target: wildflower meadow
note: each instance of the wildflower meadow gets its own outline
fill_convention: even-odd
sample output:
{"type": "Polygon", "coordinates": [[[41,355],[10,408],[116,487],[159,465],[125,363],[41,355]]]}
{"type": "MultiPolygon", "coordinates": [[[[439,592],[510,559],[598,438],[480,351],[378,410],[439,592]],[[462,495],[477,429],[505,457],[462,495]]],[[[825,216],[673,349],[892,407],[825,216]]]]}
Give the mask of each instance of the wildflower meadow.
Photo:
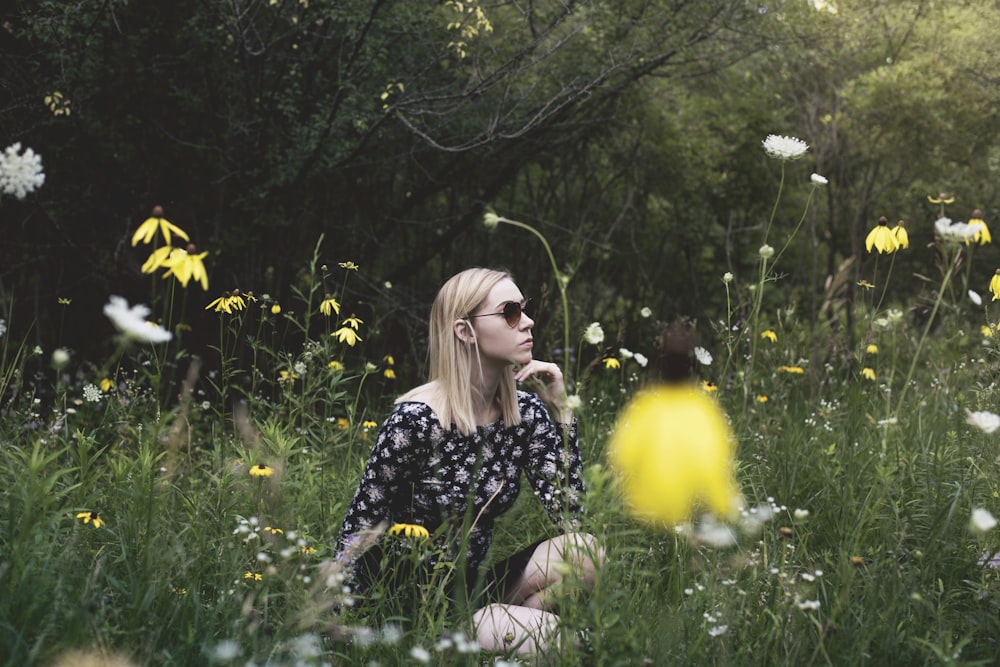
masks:
{"type": "MultiPolygon", "coordinates": [[[[999,272],[972,259],[972,251],[991,242],[985,220],[953,221],[946,216],[950,197],[934,194],[938,217],[923,222],[937,258],[923,309],[893,299],[893,261],[910,246],[905,226],[880,221],[867,232],[862,295],[850,314],[838,309],[839,353],[816,356],[831,343],[794,304],[782,301],[782,259],[799,226],[775,216],[764,228],[752,275],[719,274],[715,288],[730,304],[726,319],[685,325],[689,343],[671,347],[667,317],[635,303],[637,317],[656,323],[641,350],[613,346],[616,321],[592,321],[571,304],[572,280],[559,270],[560,259],[533,227],[489,212],[481,234],[531,234],[546,245],[565,326],[545,338],[563,354],[587,465],[586,530],[600,537],[608,555],[592,592],[583,595],[568,576],[557,605],[564,620],[559,646],[538,660],[552,665],[727,664],[992,664],[998,653],[1000,562],[997,384],[999,272]]],[[[448,572],[427,583],[398,572],[381,592],[358,598],[332,545],[377,428],[397,392],[397,358],[371,341],[371,324],[344,309],[344,289],[366,270],[346,257],[332,263],[321,237],[290,302],[247,291],[212,292],[203,260],[183,230],[157,209],[136,227],[131,246],[148,256],[149,306],[109,294],[103,310],[114,341],[104,358],[80,358],[70,349],[33,347],[23,323],[3,317],[0,355],[3,519],[0,523],[0,658],[5,665],[92,664],[150,665],[529,664],[524,657],[487,655],[477,646],[467,618],[443,612],[448,572]],[[197,295],[218,319],[217,343],[198,355],[183,348],[184,327],[172,310],[180,295],[197,295]],[[418,603],[408,615],[391,602],[401,597],[418,603]]],[[[496,553],[551,530],[528,492],[497,529],[496,553]]],[[[777,171],[807,155],[807,143],[771,134],[762,146],[777,171]]],[[[3,173],[15,196],[28,195],[43,182],[41,162],[3,173]]],[[[419,553],[426,529],[398,524],[388,532],[419,553]]],[[[829,184],[816,173],[808,182],[788,186],[816,192],[829,184]]],[[[5,170],[20,148],[7,149],[5,170]]]]}

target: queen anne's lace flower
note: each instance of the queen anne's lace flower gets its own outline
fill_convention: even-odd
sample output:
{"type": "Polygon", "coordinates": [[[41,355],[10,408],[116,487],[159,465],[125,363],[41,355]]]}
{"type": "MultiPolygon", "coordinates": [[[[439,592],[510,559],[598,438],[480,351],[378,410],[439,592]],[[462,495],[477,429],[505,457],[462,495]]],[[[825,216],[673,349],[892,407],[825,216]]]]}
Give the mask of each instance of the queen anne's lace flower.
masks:
{"type": "Polygon", "coordinates": [[[0,157],[0,194],[11,195],[19,199],[24,199],[27,194],[41,187],[45,180],[45,175],[42,170],[41,157],[30,148],[25,149],[21,154],[21,144],[17,142],[6,148],[4,152],[0,157]]]}
{"type": "Polygon", "coordinates": [[[808,149],[808,144],[801,140],[793,137],[770,134],[763,142],[763,146],[766,153],[771,157],[783,160],[794,160],[803,156],[808,149]]]}
{"type": "Polygon", "coordinates": [[[139,304],[129,307],[127,300],[119,296],[110,296],[109,303],[104,306],[104,313],[112,322],[115,327],[129,339],[147,343],[155,343],[168,342],[172,337],[172,333],[145,319],[151,313],[147,306],[139,304]]]}
{"type": "Polygon", "coordinates": [[[978,412],[967,411],[966,416],[966,423],[979,429],[985,433],[990,434],[996,431],[1000,426],[1000,416],[991,412],[985,411],[976,411],[978,412]]]}

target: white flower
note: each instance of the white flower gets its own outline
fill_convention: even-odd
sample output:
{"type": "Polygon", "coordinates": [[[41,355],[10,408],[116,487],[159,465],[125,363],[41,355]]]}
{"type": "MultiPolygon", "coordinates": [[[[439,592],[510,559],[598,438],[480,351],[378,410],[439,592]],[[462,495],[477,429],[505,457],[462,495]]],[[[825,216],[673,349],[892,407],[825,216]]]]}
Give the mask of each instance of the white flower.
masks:
{"type": "Polygon", "coordinates": [[[6,320],[2,319],[0,319],[0,337],[2,337],[6,332],[7,331],[7,327],[6,320]]]}
{"type": "Polygon", "coordinates": [[[1000,428],[1000,417],[996,414],[986,411],[982,411],[972,412],[966,409],[966,423],[979,429],[985,433],[991,434],[1000,428]]]}
{"type": "Polygon", "coordinates": [[[307,367],[304,362],[298,361],[293,366],[293,373],[300,376],[307,374],[307,367]]]}
{"type": "Polygon", "coordinates": [[[648,307],[643,307],[640,311],[640,316],[647,319],[652,316],[652,310],[648,307]]]}
{"type": "Polygon", "coordinates": [[[732,282],[734,278],[734,275],[730,272],[725,272],[722,278],[723,282],[728,284],[732,282]]]}
{"type": "Polygon", "coordinates": [[[796,519],[804,519],[808,517],[810,513],[808,509],[796,509],[793,514],[796,519]]]}
{"type": "Polygon", "coordinates": [[[707,366],[712,364],[713,358],[710,352],[703,348],[699,346],[694,348],[694,353],[697,360],[700,364],[707,366]]]}
{"type": "Polygon", "coordinates": [[[410,656],[422,664],[428,664],[431,657],[429,651],[422,647],[418,646],[413,646],[410,651],[410,656]]]}
{"type": "Polygon", "coordinates": [[[705,545],[712,548],[726,548],[736,544],[737,540],[736,534],[729,526],[717,521],[714,517],[706,516],[702,520],[697,526],[692,534],[692,540],[697,543],[705,545]]]}
{"type": "Polygon", "coordinates": [[[989,511],[981,508],[977,508],[973,510],[970,519],[970,530],[977,532],[986,532],[996,527],[997,521],[989,511]]]}
{"type": "Polygon", "coordinates": [[[624,360],[630,359],[634,357],[634,353],[626,348],[619,348],[619,356],[624,360]]]}
{"type": "Polygon", "coordinates": [[[709,636],[714,638],[723,635],[728,629],[728,625],[718,625],[720,626],[715,626],[709,629],[708,632],[709,636]]]}
{"type": "Polygon", "coordinates": [[[4,152],[0,157],[0,194],[11,195],[19,199],[24,199],[28,193],[33,191],[40,187],[45,181],[45,175],[42,170],[41,157],[28,148],[20,155],[22,145],[18,142],[6,148],[4,152]]]}
{"type": "Polygon", "coordinates": [[[130,308],[126,299],[121,296],[109,296],[109,302],[104,307],[103,312],[112,322],[115,327],[129,339],[147,343],[159,343],[171,340],[172,334],[161,327],[145,319],[150,313],[148,306],[137,304],[130,308]]]}
{"type": "Polygon", "coordinates": [[[811,182],[815,185],[828,185],[828,179],[817,173],[813,173],[811,176],[811,182]]]}
{"type": "Polygon", "coordinates": [[[806,600],[797,603],[798,609],[805,611],[816,611],[820,609],[820,600],[806,600]]]}
{"type": "Polygon", "coordinates": [[[648,359],[643,354],[636,352],[633,356],[634,360],[642,367],[646,367],[648,363],[648,359]]]}
{"type": "Polygon", "coordinates": [[[936,220],[934,224],[935,232],[942,240],[952,242],[965,242],[971,240],[974,235],[979,232],[981,225],[977,223],[970,225],[964,222],[954,222],[949,218],[943,217],[936,220]]]}
{"type": "Polygon", "coordinates": [[[565,402],[565,406],[567,410],[573,411],[577,410],[581,407],[582,401],[581,397],[578,394],[568,395],[565,402]]]}
{"type": "Polygon", "coordinates": [[[221,662],[225,662],[233,660],[241,655],[242,651],[240,646],[235,640],[223,640],[214,646],[210,652],[210,656],[213,661],[221,662]]]}
{"type": "Polygon", "coordinates": [[[808,144],[801,140],[793,137],[770,134],[762,143],[765,151],[769,156],[783,160],[793,160],[802,157],[808,149],[808,144]]]}
{"type": "Polygon", "coordinates": [[[88,384],[83,387],[83,395],[85,400],[96,403],[101,401],[102,393],[98,387],[92,384],[88,384]]]}
{"type": "Polygon", "coordinates": [[[496,228],[500,222],[500,218],[495,212],[489,211],[484,214],[483,224],[486,228],[491,230],[496,228]]]}
{"type": "Polygon", "coordinates": [[[583,334],[584,340],[591,345],[598,345],[604,341],[604,332],[599,322],[592,322],[585,330],[583,334]]]}
{"type": "Polygon", "coordinates": [[[53,367],[58,370],[66,366],[70,360],[70,355],[67,349],[63,348],[58,348],[51,354],[51,362],[53,367]]]}
{"type": "Polygon", "coordinates": [[[773,247],[767,244],[763,244],[759,249],[758,253],[761,258],[765,259],[769,259],[773,256],[775,252],[773,247]]]}
{"type": "Polygon", "coordinates": [[[968,295],[971,301],[977,306],[982,306],[982,299],[980,295],[972,289],[968,290],[968,295]]]}

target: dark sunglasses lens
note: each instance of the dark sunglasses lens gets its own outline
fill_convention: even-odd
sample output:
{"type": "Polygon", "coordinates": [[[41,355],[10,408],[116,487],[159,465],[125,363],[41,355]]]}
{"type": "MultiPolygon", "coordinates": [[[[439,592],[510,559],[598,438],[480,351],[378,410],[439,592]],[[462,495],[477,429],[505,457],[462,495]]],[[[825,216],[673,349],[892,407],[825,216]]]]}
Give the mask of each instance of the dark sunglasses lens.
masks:
{"type": "Polygon", "coordinates": [[[526,299],[523,303],[513,302],[509,302],[504,305],[503,315],[509,327],[513,327],[517,326],[521,319],[522,314],[527,314],[529,309],[530,299],[526,299]]]}

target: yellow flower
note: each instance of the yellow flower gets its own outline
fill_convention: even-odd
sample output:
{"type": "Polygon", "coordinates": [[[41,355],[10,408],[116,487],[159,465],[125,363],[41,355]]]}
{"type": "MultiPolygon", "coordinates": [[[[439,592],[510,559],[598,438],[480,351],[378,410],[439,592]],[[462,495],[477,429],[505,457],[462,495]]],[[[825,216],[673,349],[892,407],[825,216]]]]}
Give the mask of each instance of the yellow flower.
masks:
{"type": "Polygon", "coordinates": [[[258,581],[262,581],[263,577],[261,574],[248,571],[244,574],[244,580],[258,581]]]}
{"type": "Polygon", "coordinates": [[[91,511],[76,513],[76,518],[82,519],[84,524],[92,523],[93,527],[99,529],[105,524],[104,520],[100,517],[98,512],[91,511]]]}
{"type": "Polygon", "coordinates": [[[990,281],[989,288],[993,296],[992,299],[993,301],[1000,299],[1000,269],[997,269],[994,274],[990,281]]]}
{"type": "Polygon", "coordinates": [[[782,365],[777,368],[777,371],[792,374],[804,374],[804,368],[797,366],[788,366],[782,365]]]}
{"type": "Polygon", "coordinates": [[[616,424],[609,444],[609,461],[622,480],[625,498],[632,512],[646,522],[673,525],[689,519],[696,506],[703,504],[719,515],[733,515],[740,501],[740,494],[733,475],[734,440],[725,414],[710,396],[693,385],[664,385],[638,393],[626,406],[616,424]]]}
{"type": "Polygon", "coordinates": [[[330,316],[334,313],[339,315],[340,309],[340,305],[334,298],[328,295],[320,304],[319,309],[323,315],[330,316]]]}
{"type": "Polygon", "coordinates": [[[295,380],[300,377],[296,374],[287,370],[280,370],[279,373],[279,377],[278,379],[279,383],[291,383],[295,380]]]}
{"type": "Polygon", "coordinates": [[[899,248],[904,249],[908,248],[909,244],[908,233],[905,227],[905,221],[899,219],[896,226],[892,231],[899,248]]]}
{"type": "Polygon", "coordinates": [[[874,370],[869,367],[864,367],[861,372],[862,377],[871,381],[876,381],[876,374],[874,370]]]}
{"type": "Polygon", "coordinates": [[[357,264],[352,261],[348,261],[344,262],[339,262],[338,265],[342,268],[348,270],[352,270],[356,271],[360,268],[357,264]]]}
{"type": "Polygon", "coordinates": [[[115,382],[109,378],[106,377],[101,379],[99,383],[99,387],[102,391],[106,393],[110,391],[115,388],[115,382]]]}
{"type": "Polygon", "coordinates": [[[857,285],[868,290],[876,288],[874,284],[866,280],[857,281],[857,285]]]}
{"type": "Polygon", "coordinates": [[[406,537],[416,537],[427,538],[429,537],[429,533],[425,527],[415,524],[397,523],[388,529],[388,533],[391,535],[398,535],[402,534],[406,537]]]}
{"type": "Polygon", "coordinates": [[[940,193],[936,199],[928,194],[928,202],[936,204],[949,204],[954,202],[954,196],[950,197],[945,193],[940,193]]]}
{"type": "Polygon", "coordinates": [[[183,596],[187,595],[187,589],[182,587],[171,587],[171,592],[179,596],[183,596]]]}
{"type": "Polygon", "coordinates": [[[163,234],[166,244],[169,245],[171,241],[171,233],[175,234],[186,241],[190,240],[188,235],[180,228],[166,220],[163,216],[163,209],[159,206],[155,206],[150,217],[143,222],[137,229],[132,237],[131,244],[133,247],[137,245],[139,241],[149,244],[158,230],[163,234]]]}
{"type": "Polygon", "coordinates": [[[154,250],[141,267],[142,273],[153,273],[159,268],[166,266],[165,262],[167,261],[174,248],[168,245],[164,245],[154,250]]]}
{"type": "Polygon", "coordinates": [[[273,535],[281,534],[285,534],[284,533],[283,529],[267,526],[263,529],[268,532],[269,532],[273,535]]]}
{"type": "Polygon", "coordinates": [[[757,395],[755,400],[759,403],[765,403],[769,400],[767,395],[757,395]]]}
{"type": "Polygon", "coordinates": [[[350,427],[350,423],[348,419],[344,417],[338,417],[336,421],[337,428],[341,430],[346,430],[350,427]]]}
{"type": "MultiPolygon", "coordinates": [[[[235,311],[243,311],[246,307],[246,302],[238,289],[231,292],[225,292],[206,306],[205,310],[214,309],[215,312],[224,312],[231,315],[235,311]]],[[[256,300],[251,293],[247,293],[247,298],[255,302],[256,300]]]]}
{"type": "Polygon", "coordinates": [[[994,331],[992,327],[984,324],[981,328],[981,334],[985,337],[994,337],[994,331]]]}
{"type": "Polygon", "coordinates": [[[396,379],[395,371],[391,368],[386,368],[383,372],[383,376],[387,379],[396,379]]]}
{"type": "Polygon", "coordinates": [[[327,365],[328,368],[336,372],[340,372],[344,371],[344,367],[343,363],[337,360],[331,360],[327,365]]]}
{"type": "Polygon", "coordinates": [[[271,305],[270,310],[270,312],[275,315],[276,315],[281,313],[281,309],[280,305],[276,302],[275,302],[271,305]]]}
{"type": "Polygon", "coordinates": [[[395,362],[394,361],[394,357],[391,355],[386,355],[382,358],[389,366],[393,366],[395,362]]]}
{"type": "Polygon", "coordinates": [[[316,554],[317,552],[316,548],[311,546],[303,545],[299,547],[302,554],[309,555],[316,554]]]}
{"type": "Polygon", "coordinates": [[[866,353],[871,354],[878,354],[878,346],[875,344],[869,344],[866,348],[866,353]]]}
{"type": "Polygon", "coordinates": [[[890,254],[898,249],[898,243],[894,234],[888,227],[886,216],[881,216],[876,226],[867,235],[865,243],[867,251],[871,253],[874,246],[878,253],[888,253],[890,254]]]}
{"type": "Polygon", "coordinates": [[[251,476],[260,477],[270,477],[274,472],[272,468],[263,464],[258,464],[250,468],[249,473],[251,476]]]}
{"type": "Polygon", "coordinates": [[[71,298],[61,297],[57,297],[57,303],[60,305],[70,305],[72,301],[72,299],[71,298]]]}
{"type": "Polygon", "coordinates": [[[704,391],[709,393],[718,391],[718,386],[714,383],[710,381],[706,380],[701,383],[701,387],[704,391]]]}
{"type": "Polygon", "coordinates": [[[349,326],[355,330],[359,329],[360,324],[364,322],[352,314],[352,316],[344,320],[342,323],[343,326],[349,326]]]}
{"type": "Polygon", "coordinates": [[[200,283],[203,289],[207,291],[208,287],[208,277],[203,261],[208,253],[194,254],[194,245],[189,245],[187,250],[175,248],[160,266],[167,268],[164,277],[172,274],[186,289],[188,282],[192,279],[200,283]]]}
{"type": "Polygon", "coordinates": [[[337,337],[339,342],[346,342],[348,345],[353,347],[357,342],[362,340],[354,329],[345,326],[332,333],[331,336],[337,337]]]}
{"type": "Polygon", "coordinates": [[[777,337],[776,333],[772,330],[768,329],[761,333],[761,338],[769,340],[771,343],[775,343],[777,341],[777,337]]]}
{"type": "Polygon", "coordinates": [[[978,225],[978,227],[971,237],[971,241],[977,242],[981,245],[985,245],[991,243],[991,235],[988,227],[986,223],[982,218],[982,213],[980,209],[976,209],[972,212],[972,216],[968,222],[968,226],[978,225]]]}
{"type": "Polygon", "coordinates": [[[362,426],[367,429],[374,428],[378,426],[378,422],[371,420],[367,420],[363,421],[362,426]]]}
{"type": "Polygon", "coordinates": [[[603,359],[603,363],[606,369],[616,369],[620,368],[620,362],[617,358],[613,357],[607,357],[603,359]]]}

